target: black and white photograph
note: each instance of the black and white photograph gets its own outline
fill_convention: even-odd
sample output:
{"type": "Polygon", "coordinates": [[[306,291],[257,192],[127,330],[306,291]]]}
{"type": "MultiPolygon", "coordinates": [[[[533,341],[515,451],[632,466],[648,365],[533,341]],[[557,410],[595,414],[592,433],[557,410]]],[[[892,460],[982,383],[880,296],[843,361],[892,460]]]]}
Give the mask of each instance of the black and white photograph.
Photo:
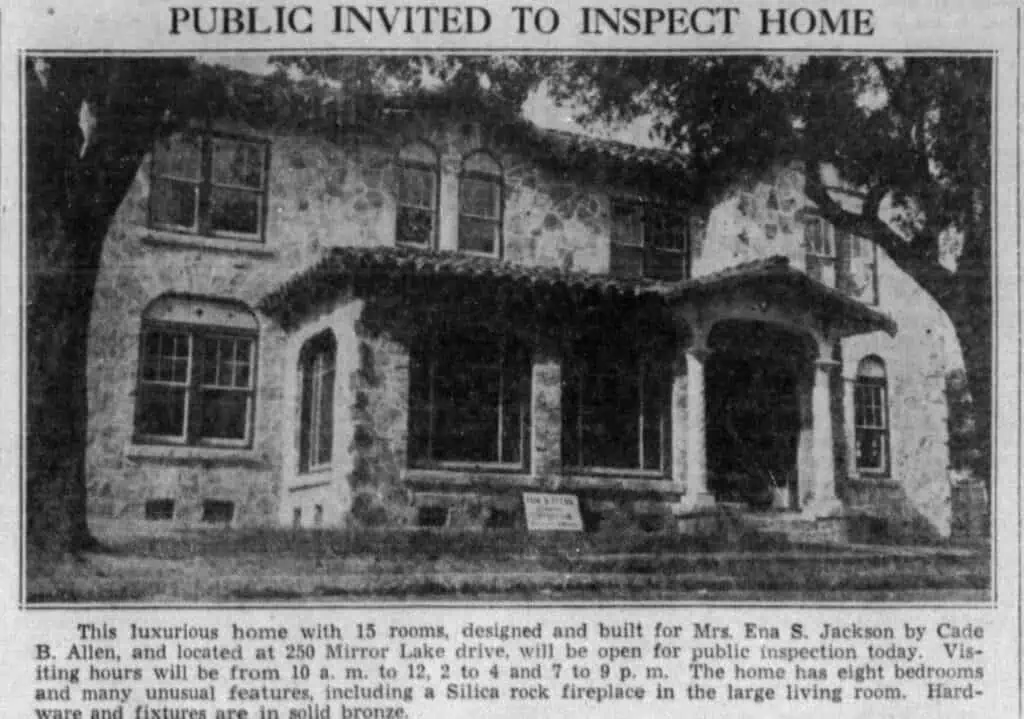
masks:
{"type": "Polygon", "coordinates": [[[372,602],[662,602],[989,602],[993,595],[994,335],[995,59],[992,53],[855,52],[308,54],[291,51],[180,55],[38,52],[20,56],[23,175],[23,600],[29,605],[243,605],[372,602]]]}

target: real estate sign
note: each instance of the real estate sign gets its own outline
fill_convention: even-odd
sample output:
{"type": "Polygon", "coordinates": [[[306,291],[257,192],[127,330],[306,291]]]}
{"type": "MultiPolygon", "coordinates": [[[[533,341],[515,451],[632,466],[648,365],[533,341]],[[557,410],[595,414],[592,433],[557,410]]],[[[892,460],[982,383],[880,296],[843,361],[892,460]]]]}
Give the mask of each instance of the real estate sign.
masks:
{"type": "Polygon", "coordinates": [[[559,494],[523,492],[523,500],[527,527],[528,531],[568,531],[579,532],[583,531],[583,526],[578,497],[571,494],[559,494]]]}

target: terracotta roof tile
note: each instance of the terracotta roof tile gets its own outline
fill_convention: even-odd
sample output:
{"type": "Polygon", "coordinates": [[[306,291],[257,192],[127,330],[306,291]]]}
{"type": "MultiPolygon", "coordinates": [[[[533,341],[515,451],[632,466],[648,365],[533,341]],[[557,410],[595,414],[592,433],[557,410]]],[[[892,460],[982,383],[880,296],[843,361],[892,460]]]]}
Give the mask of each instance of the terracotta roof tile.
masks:
{"type": "Polygon", "coordinates": [[[351,287],[354,278],[361,276],[460,278],[483,283],[501,283],[526,289],[557,289],[583,293],[591,291],[630,298],[651,297],[672,304],[680,303],[738,285],[761,281],[778,282],[803,289],[820,308],[869,329],[883,329],[894,335],[896,324],[888,317],[790,267],[786,257],[776,256],[744,263],[692,279],[670,282],[638,278],[625,278],[582,271],[521,264],[489,257],[450,251],[422,250],[404,247],[381,246],[377,247],[339,247],[330,249],[321,260],[264,297],[259,306],[261,311],[288,326],[299,319],[316,303],[329,300],[351,287]]]}

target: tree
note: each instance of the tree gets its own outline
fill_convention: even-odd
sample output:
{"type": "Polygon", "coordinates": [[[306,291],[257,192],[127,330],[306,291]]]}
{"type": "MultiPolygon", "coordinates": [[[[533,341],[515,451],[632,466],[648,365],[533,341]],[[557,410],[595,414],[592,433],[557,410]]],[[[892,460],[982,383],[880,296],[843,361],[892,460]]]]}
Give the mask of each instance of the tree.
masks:
{"type": "Polygon", "coordinates": [[[535,60],[545,67],[532,73],[547,76],[547,89],[556,100],[577,106],[582,123],[619,123],[653,115],[655,137],[686,158],[696,201],[706,203],[739,177],[756,175],[783,161],[801,161],[805,169],[807,195],[834,226],[874,242],[930,295],[949,316],[963,352],[968,384],[975,411],[974,466],[979,477],[990,477],[991,321],[991,197],[992,61],[985,57],[811,57],[801,61],[777,57],[603,57],[535,60]],[[845,209],[830,193],[829,181],[860,191],[864,198],[860,210],[845,209]]]}
{"type": "Polygon", "coordinates": [[[27,224],[25,281],[26,383],[26,531],[30,547],[46,551],[78,551],[96,545],[86,522],[87,347],[92,301],[103,242],[112,217],[135,176],[139,163],[158,134],[170,128],[168,109],[174,106],[191,64],[185,60],[90,58],[28,58],[24,69],[26,94],[25,141],[25,189],[27,224]]]}

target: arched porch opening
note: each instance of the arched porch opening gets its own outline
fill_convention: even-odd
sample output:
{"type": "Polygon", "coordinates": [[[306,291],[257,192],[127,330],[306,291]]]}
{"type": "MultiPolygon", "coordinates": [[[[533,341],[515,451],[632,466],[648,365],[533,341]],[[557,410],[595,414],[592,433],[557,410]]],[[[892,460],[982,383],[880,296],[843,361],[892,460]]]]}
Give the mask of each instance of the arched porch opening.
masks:
{"type": "Polygon", "coordinates": [[[809,385],[817,353],[816,344],[810,334],[778,324],[755,320],[728,319],[719,321],[711,328],[707,343],[709,351],[705,373],[708,488],[718,502],[739,502],[754,508],[792,510],[799,509],[800,495],[798,484],[800,444],[810,426],[809,385]]]}

